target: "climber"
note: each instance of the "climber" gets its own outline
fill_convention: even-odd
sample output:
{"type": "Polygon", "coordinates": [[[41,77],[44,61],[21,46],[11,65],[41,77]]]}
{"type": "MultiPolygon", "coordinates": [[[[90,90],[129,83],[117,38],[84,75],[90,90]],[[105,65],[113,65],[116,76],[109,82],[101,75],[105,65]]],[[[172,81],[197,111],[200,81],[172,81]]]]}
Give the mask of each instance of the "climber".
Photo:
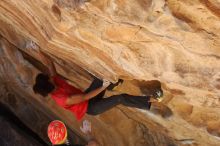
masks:
{"type": "Polygon", "coordinates": [[[57,104],[66,109],[71,111],[76,117],[80,121],[84,117],[85,113],[92,115],[97,115],[102,113],[120,104],[126,106],[149,110],[151,106],[151,102],[157,101],[154,97],[158,97],[157,95],[161,96],[163,95],[156,92],[154,96],[135,96],[126,94],[114,95],[107,98],[103,98],[105,93],[106,89],[110,90],[119,84],[123,80],[119,80],[119,82],[114,84],[110,84],[110,82],[106,80],[102,81],[94,77],[94,81],[91,83],[90,87],[83,92],[80,90],[69,84],[56,73],[55,67],[49,56],[41,52],[39,52],[42,61],[48,68],[48,73],[46,74],[41,73],[37,75],[35,83],[33,87],[34,92],[41,95],[45,97],[49,95],[49,96],[55,100],[57,104]]]}

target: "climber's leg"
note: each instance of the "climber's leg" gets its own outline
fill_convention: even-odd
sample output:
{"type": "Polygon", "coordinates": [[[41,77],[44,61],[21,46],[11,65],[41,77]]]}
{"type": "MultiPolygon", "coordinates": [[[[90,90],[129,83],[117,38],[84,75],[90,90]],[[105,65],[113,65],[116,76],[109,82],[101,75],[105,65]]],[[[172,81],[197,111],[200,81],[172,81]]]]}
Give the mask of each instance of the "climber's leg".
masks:
{"type": "Polygon", "coordinates": [[[124,80],[120,79],[115,83],[113,84],[112,82],[107,88],[107,90],[112,90],[117,86],[123,83],[123,81],[124,80]]]}
{"type": "MultiPolygon", "coordinates": [[[[94,78],[94,79],[90,86],[88,86],[90,87],[86,89],[85,92],[86,93],[88,93],[102,86],[103,82],[103,81],[95,77],[94,78]]],[[[103,90],[103,91],[94,97],[95,98],[102,98],[104,95],[106,90],[103,90]]]]}
{"type": "MultiPolygon", "coordinates": [[[[87,93],[96,89],[102,86],[103,82],[103,81],[99,79],[94,76],[93,77],[94,79],[89,88],[85,90],[85,93],[87,93]]],[[[112,90],[113,88],[117,86],[124,81],[121,79],[119,79],[117,83],[113,84],[112,82],[107,88],[108,90],[112,90]]],[[[102,98],[104,95],[106,90],[103,91],[93,98],[102,98]]]]}
{"type": "Polygon", "coordinates": [[[151,106],[151,102],[149,102],[150,98],[150,96],[135,96],[126,94],[122,94],[120,95],[124,97],[121,104],[122,104],[126,106],[137,108],[142,109],[149,110],[151,106]]]}
{"type": "Polygon", "coordinates": [[[115,106],[121,103],[121,100],[123,100],[122,98],[124,97],[122,96],[115,95],[107,98],[97,99],[99,98],[93,98],[89,100],[88,109],[87,108],[87,113],[91,115],[97,115],[102,113],[108,110],[109,110],[115,106]]]}
{"type": "Polygon", "coordinates": [[[150,109],[150,105],[152,105],[148,102],[150,98],[145,96],[134,96],[126,94],[122,94],[120,95],[116,95],[106,98],[101,99],[93,98],[95,99],[90,99],[89,102],[87,113],[91,115],[97,115],[102,113],[108,110],[109,110],[115,106],[122,104],[126,106],[138,108],[143,109],[150,109]]]}

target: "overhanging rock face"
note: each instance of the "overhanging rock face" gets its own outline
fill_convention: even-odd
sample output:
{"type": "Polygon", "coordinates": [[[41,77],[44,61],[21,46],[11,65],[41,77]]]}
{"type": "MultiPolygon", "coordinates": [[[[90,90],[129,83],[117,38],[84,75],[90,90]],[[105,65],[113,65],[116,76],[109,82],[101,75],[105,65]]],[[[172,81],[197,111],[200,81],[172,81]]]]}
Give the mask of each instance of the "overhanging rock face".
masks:
{"type": "Polygon", "coordinates": [[[83,136],[79,129],[80,125],[70,113],[60,108],[50,99],[43,99],[39,96],[35,95],[31,89],[35,75],[39,72],[35,67],[43,68],[36,60],[41,61],[37,51],[41,50],[51,56],[56,64],[58,72],[80,88],[85,89],[92,80],[89,73],[103,79],[107,79],[114,82],[119,78],[125,79],[124,85],[118,89],[122,92],[131,92],[134,87],[133,81],[151,80],[155,79],[161,81],[164,92],[165,100],[162,105],[171,109],[174,115],[167,119],[149,112],[119,106],[101,115],[94,117],[88,116],[84,117],[92,121],[93,129],[93,135],[97,138],[101,145],[108,146],[135,146],[160,146],[183,145],[216,146],[220,145],[220,37],[220,0],[196,0],[192,1],[168,0],[104,0],[100,1],[92,0],[87,2],[81,1],[65,0],[0,0],[0,29],[1,39],[0,52],[1,56],[0,77],[16,94],[32,95],[28,98],[32,103],[36,100],[50,112],[62,118],[74,131],[83,136]],[[32,41],[36,44],[28,47],[26,46],[32,41]]]}

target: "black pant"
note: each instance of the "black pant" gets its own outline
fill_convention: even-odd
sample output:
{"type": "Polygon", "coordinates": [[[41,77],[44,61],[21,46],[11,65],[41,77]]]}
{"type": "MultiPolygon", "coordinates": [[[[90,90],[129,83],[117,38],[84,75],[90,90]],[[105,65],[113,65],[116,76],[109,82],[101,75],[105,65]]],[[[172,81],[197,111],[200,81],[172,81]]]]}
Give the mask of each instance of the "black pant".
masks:
{"type": "MultiPolygon", "coordinates": [[[[107,98],[103,98],[104,94],[105,94],[105,90],[103,91],[93,98],[89,100],[88,109],[87,108],[87,113],[91,115],[97,115],[102,113],[120,104],[124,105],[125,106],[133,107],[142,109],[146,109],[146,110],[150,109],[151,104],[152,103],[148,102],[150,98],[149,96],[134,96],[126,94],[114,95],[107,98]]],[[[96,89],[102,86],[102,81],[96,78],[95,78],[90,87],[84,92],[87,93],[96,89]]]]}

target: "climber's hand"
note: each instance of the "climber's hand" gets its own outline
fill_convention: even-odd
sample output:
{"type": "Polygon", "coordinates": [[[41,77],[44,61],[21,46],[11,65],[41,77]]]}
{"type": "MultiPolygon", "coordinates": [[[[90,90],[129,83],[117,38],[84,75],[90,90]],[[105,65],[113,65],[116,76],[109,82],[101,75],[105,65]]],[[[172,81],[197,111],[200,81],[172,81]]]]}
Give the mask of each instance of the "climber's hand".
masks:
{"type": "Polygon", "coordinates": [[[103,81],[103,85],[101,86],[105,87],[108,87],[109,86],[111,82],[105,79],[103,81]]]}

